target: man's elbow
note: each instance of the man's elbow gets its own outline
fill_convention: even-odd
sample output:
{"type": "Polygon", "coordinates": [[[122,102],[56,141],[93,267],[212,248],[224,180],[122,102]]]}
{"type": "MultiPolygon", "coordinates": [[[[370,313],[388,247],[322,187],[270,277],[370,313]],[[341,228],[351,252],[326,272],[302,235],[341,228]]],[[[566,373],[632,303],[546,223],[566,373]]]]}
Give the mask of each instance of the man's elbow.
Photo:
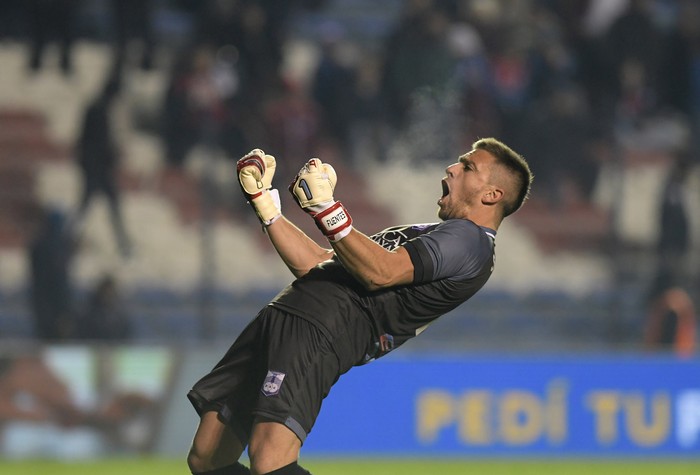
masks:
{"type": "Polygon", "coordinates": [[[297,279],[304,276],[311,269],[301,268],[297,268],[289,267],[289,269],[293,275],[295,279],[297,279]]]}
{"type": "Polygon", "coordinates": [[[372,276],[364,276],[359,280],[361,284],[366,290],[371,291],[376,291],[388,288],[397,285],[396,279],[391,276],[385,275],[381,275],[377,274],[372,276]]]}
{"type": "Polygon", "coordinates": [[[365,290],[372,292],[380,290],[387,287],[386,285],[382,285],[374,282],[372,281],[363,281],[359,282],[361,283],[365,290]]]}
{"type": "Polygon", "coordinates": [[[288,266],[295,278],[299,278],[302,277],[308,273],[315,267],[319,264],[315,264],[317,265],[309,266],[288,266]]]}

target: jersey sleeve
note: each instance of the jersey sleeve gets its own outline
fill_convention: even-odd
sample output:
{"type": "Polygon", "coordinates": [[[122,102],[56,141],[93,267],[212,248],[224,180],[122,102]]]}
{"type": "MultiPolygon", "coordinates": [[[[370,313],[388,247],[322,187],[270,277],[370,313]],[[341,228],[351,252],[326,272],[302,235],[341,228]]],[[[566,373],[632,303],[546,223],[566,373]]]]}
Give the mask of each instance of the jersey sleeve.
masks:
{"type": "Polygon", "coordinates": [[[474,276],[478,273],[488,259],[492,259],[493,253],[493,242],[480,227],[470,221],[458,219],[442,222],[432,231],[407,241],[404,246],[408,252],[414,266],[414,283],[422,283],[442,279],[465,280],[474,276]]]}

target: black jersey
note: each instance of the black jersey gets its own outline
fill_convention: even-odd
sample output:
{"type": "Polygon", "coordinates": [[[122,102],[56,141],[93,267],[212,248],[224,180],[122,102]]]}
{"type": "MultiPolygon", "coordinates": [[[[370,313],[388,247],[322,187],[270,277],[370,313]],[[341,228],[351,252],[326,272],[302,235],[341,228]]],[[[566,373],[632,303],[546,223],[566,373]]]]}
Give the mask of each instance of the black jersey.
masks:
{"type": "MultiPolygon", "coordinates": [[[[414,280],[411,284],[372,291],[365,289],[342,265],[337,257],[321,263],[285,288],[270,304],[314,323],[332,340],[337,341],[337,336],[347,334],[347,344],[355,348],[369,342],[366,360],[354,362],[360,364],[382,355],[417,335],[439,316],[455,308],[468,299],[482,287],[491,275],[494,265],[495,231],[479,226],[468,220],[454,219],[436,223],[391,227],[371,236],[374,241],[390,251],[402,245],[407,250],[414,266],[414,280]]],[[[357,354],[356,350],[347,347],[348,353],[357,354]]],[[[339,356],[346,352],[343,348],[338,348],[339,356]]]]}

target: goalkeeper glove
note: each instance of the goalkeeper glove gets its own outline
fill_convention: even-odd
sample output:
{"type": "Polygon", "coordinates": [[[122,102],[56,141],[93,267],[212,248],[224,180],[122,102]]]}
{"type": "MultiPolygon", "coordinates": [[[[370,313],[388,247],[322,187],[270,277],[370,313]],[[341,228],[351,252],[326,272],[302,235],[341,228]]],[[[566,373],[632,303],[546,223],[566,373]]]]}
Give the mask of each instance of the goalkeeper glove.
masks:
{"type": "Polygon", "coordinates": [[[275,172],[276,164],[274,156],[265,154],[261,149],[254,149],[237,161],[237,172],[240,185],[245,196],[254,209],[258,217],[264,226],[268,226],[281,216],[281,204],[278,191],[272,188],[272,180],[275,172]]]}
{"type": "Polygon", "coordinates": [[[324,164],[317,158],[312,158],[302,168],[290,186],[289,190],[300,207],[314,218],[316,224],[326,237],[332,242],[336,242],[348,235],[352,229],[352,219],[342,203],[333,199],[333,194],[337,178],[336,172],[330,164],[324,164]]]}

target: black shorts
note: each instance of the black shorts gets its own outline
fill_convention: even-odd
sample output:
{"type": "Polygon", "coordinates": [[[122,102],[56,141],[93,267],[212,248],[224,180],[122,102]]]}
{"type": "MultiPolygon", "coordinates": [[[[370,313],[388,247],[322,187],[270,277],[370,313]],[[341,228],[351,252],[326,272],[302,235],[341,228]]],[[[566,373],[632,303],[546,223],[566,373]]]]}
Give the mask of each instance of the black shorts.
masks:
{"type": "Polygon", "coordinates": [[[350,368],[340,368],[340,363],[331,343],[317,327],[302,318],[291,315],[268,305],[243,331],[212,371],[197,382],[187,396],[201,416],[206,411],[217,411],[220,419],[231,427],[244,445],[248,443],[253,423],[257,421],[272,421],[284,424],[296,434],[303,444],[319,413],[322,402],[341,374],[350,368]]]}

